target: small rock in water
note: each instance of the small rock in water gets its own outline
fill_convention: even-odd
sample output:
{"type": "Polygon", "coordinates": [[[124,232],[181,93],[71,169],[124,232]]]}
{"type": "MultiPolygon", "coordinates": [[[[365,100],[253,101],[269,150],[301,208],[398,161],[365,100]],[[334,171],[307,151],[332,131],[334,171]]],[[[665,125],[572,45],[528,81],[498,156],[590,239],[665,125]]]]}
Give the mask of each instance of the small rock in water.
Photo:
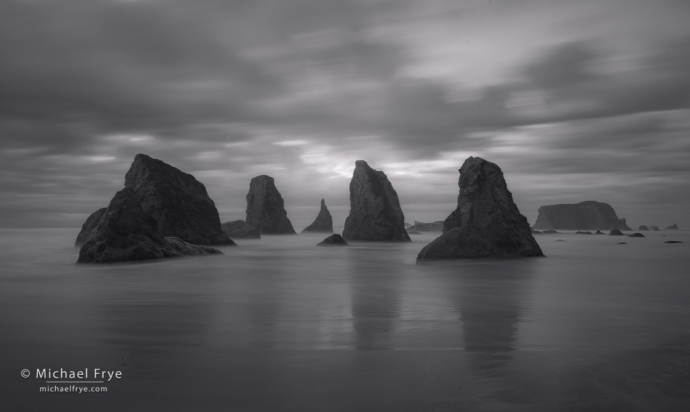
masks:
{"type": "Polygon", "coordinates": [[[609,232],[609,236],[623,236],[624,234],[618,229],[614,229],[609,232]]]}
{"type": "Polygon", "coordinates": [[[641,238],[646,237],[643,234],[639,233],[634,233],[630,235],[627,236],[630,237],[637,238],[641,238]]]}
{"type": "Polygon", "coordinates": [[[628,243],[625,242],[619,242],[616,244],[624,245],[628,243]]]}
{"type": "Polygon", "coordinates": [[[598,235],[604,235],[604,233],[599,230],[598,230],[593,234],[598,235]]]}
{"type": "Polygon", "coordinates": [[[680,243],[684,243],[681,241],[675,241],[671,240],[673,241],[667,241],[663,243],[675,244],[680,243]]]}
{"type": "Polygon", "coordinates": [[[589,231],[578,231],[574,234],[588,235],[592,235],[593,233],[589,231]]]}
{"type": "Polygon", "coordinates": [[[344,238],[339,234],[333,234],[325,239],[321,242],[316,245],[318,246],[348,246],[348,244],[344,238]]]}
{"type": "Polygon", "coordinates": [[[540,233],[545,234],[560,234],[560,232],[555,231],[557,230],[550,229],[549,230],[545,230],[540,233]]]}

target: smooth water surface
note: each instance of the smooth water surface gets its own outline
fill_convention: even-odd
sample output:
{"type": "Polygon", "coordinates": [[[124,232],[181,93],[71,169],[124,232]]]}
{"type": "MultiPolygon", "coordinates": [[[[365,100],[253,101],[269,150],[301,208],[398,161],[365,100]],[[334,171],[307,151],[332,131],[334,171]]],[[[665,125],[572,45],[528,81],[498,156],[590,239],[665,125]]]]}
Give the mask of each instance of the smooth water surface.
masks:
{"type": "Polygon", "coordinates": [[[536,236],[548,258],[448,262],[416,265],[416,253],[438,234],[414,235],[412,243],[354,243],[348,248],[315,248],[325,235],[267,236],[260,240],[238,240],[239,247],[222,247],[226,255],[118,265],[74,265],[79,251],[72,245],[78,229],[0,229],[0,410],[199,411],[603,411],[690,410],[690,233],[683,231],[647,232],[644,239],[569,234],[536,236]],[[122,371],[123,379],[105,384],[108,393],[39,393],[44,380],[20,377],[21,369],[70,369],[97,368],[122,371]],[[665,240],[683,240],[683,244],[664,244],[665,240]]]}

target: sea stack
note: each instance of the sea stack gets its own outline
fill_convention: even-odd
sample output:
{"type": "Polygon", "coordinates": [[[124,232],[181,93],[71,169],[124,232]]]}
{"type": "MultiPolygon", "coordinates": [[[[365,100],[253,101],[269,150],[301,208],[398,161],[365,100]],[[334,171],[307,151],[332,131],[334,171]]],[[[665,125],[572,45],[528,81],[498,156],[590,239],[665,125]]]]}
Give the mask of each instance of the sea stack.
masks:
{"type": "Polygon", "coordinates": [[[639,226],[638,230],[643,231],[648,231],[649,229],[646,225],[642,225],[640,226],[639,226]]]}
{"type": "Polygon", "coordinates": [[[384,241],[412,241],[404,228],[404,215],[402,211],[397,193],[384,173],[373,169],[363,160],[358,159],[350,185],[350,212],[346,220],[342,235],[345,240],[384,241]]]}
{"type": "Polygon", "coordinates": [[[586,201],[575,204],[562,204],[541,206],[538,210],[539,215],[533,227],[538,230],[552,229],[561,230],[589,230],[600,229],[609,230],[613,229],[630,230],[627,226],[625,218],[619,219],[614,210],[609,204],[595,201],[586,201]]]}
{"type": "Polygon", "coordinates": [[[316,218],[314,222],[301,231],[302,233],[307,232],[318,232],[333,233],[333,222],[332,217],[326,206],[324,198],[321,201],[320,211],[316,218]]]}
{"type": "Polygon", "coordinates": [[[143,154],[137,154],[130,168],[125,177],[125,188],[131,189],[134,195],[145,212],[155,220],[161,235],[168,237],[176,237],[193,244],[202,245],[231,245],[235,243],[221,230],[219,215],[214,202],[210,199],[203,184],[199,182],[190,174],[185,173],[166,163],[143,154]]]}
{"type": "Polygon", "coordinates": [[[678,226],[677,224],[673,224],[673,225],[666,227],[665,230],[678,230],[678,226]]]}
{"type": "Polygon", "coordinates": [[[160,232],[156,220],[144,210],[140,204],[136,195],[132,189],[126,188],[116,193],[86,242],[81,247],[77,263],[111,263],[188,256],[216,254],[223,254],[212,247],[193,245],[174,237],[164,237],[160,232]]]}
{"type": "Polygon", "coordinates": [[[250,188],[247,196],[246,223],[258,229],[261,234],[296,234],[286,212],[283,199],[276,187],[272,177],[266,175],[262,175],[253,178],[250,183],[250,188]]]}
{"type": "Polygon", "coordinates": [[[316,245],[319,246],[348,246],[348,243],[343,239],[341,235],[337,234],[333,234],[325,239],[321,242],[316,245]]]}
{"type": "Polygon", "coordinates": [[[237,221],[232,221],[221,224],[221,229],[232,239],[260,239],[260,234],[258,230],[252,226],[247,224],[242,220],[235,220],[237,221]]]}
{"type": "Polygon", "coordinates": [[[495,164],[478,157],[469,157],[460,168],[458,206],[444,222],[444,233],[422,249],[418,256],[418,260],[460,259],[469,258],[483,258],[495,256],[510,256],[523,257],[544,256],[533,235],[527,220],[519,211],[508,188],[500,168],[495,164]]]}
{"type": "Polygon", "coordinates": [[[102,216],[105,212],[107,208],[101,208],[96,211],[89,216],[82,226],[82,228],[77,237],[75,242],[75,246],[79,247],[85,243],[88,239],[91,234],[98,224],[102,216]]]}

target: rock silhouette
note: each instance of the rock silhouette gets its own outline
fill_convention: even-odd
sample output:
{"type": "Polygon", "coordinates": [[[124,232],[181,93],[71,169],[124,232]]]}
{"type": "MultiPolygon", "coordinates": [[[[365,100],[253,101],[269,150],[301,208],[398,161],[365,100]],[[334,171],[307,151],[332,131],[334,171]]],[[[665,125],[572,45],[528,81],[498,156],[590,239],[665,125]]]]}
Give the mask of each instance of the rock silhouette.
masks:
{"type": "Polygon", "coordinates": [[[159,232],[165,237],[176,237],[193,244],[202,245],[231,245],[235,243],[221,230],[219,216],[215,204],[207,194],[205,186],[199,182],[190,174],[185,173],[166,163],[143,154],[137,154],[130,168],[125,177],[125,187],[130,189],[145,212],[157,222],[159,232]]]}
{"type": "Polygon", "coordinates": [[[429,223],[420,222],[415,220],[413,225],[407,228],[409,233],[410,230],[415,231],[427,232],[428,231],[434,231],[443,232],[443,221],[437,221],[429,223]]]}
{"type": "Polygon", "coordinates": [[[620,230],[616,229],[613,229],[609,232],[609,236],[622,236],[624,235],[620,230]]]}
{"type": "Polygon", "coordinates": [[[541,206],[538,210],[539,215],[533,227],[538,230],[550,229],[567,230],[586,230],[603,229],[608,230],[612,229],[629,230],[625,219],[619,219],[614,210],[609,204],[595,201],[585,201],[577,204],[562,204],[541,206]]]}
{"type": "Polygon", "coordinates": [[[397,194],[384,172],[374,170],[363,160],[358,159],[350,185],[350,213],[346,219],[342,237],[347,240],[385,241],[411,241],[409,236],[404,227],[404,217],[397,194]]]}
{"type": "Polygon", "coordinates": [[[322,199],[319,213],[316,218],[314,222],[301,231],[302,233],[307,232],[322,232],[333,233],[333,222],[332,217],[326,206],[324,198],[322,199]]]}
{"type": "Polygon", "coordinates": [[[604,233],[599,230],[598,230],[593,234],[598,235],[604,235],[604,233]]]}
{"type": "Polygon", "coordinates": [[[593,233],[589,231],[578,231],[574,234],[587,235],[593,235],[593,233]]]}
{"type": "Polygon", "coordinates": [[[501,169],[495,164],[478,157],[470,157],[465,161],[460,170],[458,206],[444,222],[444,233],[422,249],[418,256],[418,260],[481,258],[493,256],[544,256],[532,234],[530,226],[513,201],[512,195],[508,189],[501,169]]]}
{"type": "Polygon", "coordinates": [[[247,196],[246,223],[258,229],[261,234],[296,234],[290,220],[284,207],[284,201],[276,187],[272,177],[265,175],[260,175],[252,179],[250,183],[250,188],[247,196]]]}
{"type": "Polygon", "coordinates": [[[111,263],[188,256],[216,254],[223,253],[211,247],[190,244],[178,238],[172,237],[165,237],[160,233],[156,220],[144,210],[140,204],[136,195],[132,189],[126,188],[116,193],[88,240],[81,247],[77,263],[111,263]]]}
{"type": "Polygon", "coordinates": [[[339,234],[333,234],[325,239],[321,242],[316,245],[318,246],[348,246],[348,244],[344,238],[339,234]]]}
{"type": "Polygon", "coordinates": [[[646,225],[642,225],[640,226],[639,226],[638,230],[644,231],[648,231],[649,229],[646,225]]]}
{"type": "Polygon", "coordinates": [[[673,225],[666,227],[665,230],[676,230],[678,229],[678,225],[677,224],[673,224],[673,225]]]}
{"type": "Polygon", "coordinates": [[[673,240],[669,241],[665,241],[664,243],[670,244],[674,244],[683,243],[682,241],[676,241],[673,240]]]}
{"type": "Polygon", "coordinates": [[[630,235],[627,236],[630,237],[637,238],[641,238],[646,237],[643,234],[639,233],[634,233],[630,235]]]}
{"type": "Polygon", "coordinates": [[[232,221],[221,224],[221,229],[225,233],[232,239],[260,239],[260,234],[258,230],[252,226],[247,224],[244,220],[237,220],[236,221],[232,221]]]}
{"type": "Polygon", "coordinates": [[[103,214],[107,208],[101,208],[96,211],[89,216],[82,226],[81,230],[78,235],[75,242],[75,246],[79,247],[80,246],[87,241],[89,237],[98,224],[103,214]]]}

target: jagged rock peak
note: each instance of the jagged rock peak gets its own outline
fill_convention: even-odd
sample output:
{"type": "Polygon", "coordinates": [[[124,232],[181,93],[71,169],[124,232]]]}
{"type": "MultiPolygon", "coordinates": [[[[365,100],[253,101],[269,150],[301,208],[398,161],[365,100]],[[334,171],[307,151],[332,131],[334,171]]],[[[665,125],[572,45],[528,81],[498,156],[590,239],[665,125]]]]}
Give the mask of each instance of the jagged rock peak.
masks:
{"type": "Polygon", "coordinates": [[[77,263],[111,263],[188,256],[215,254],[223,254],[212,247],[193,245],[174,237],[165,237],[160,233],[155,219],[144,211],[132,189],[125,188],[115,195],[87,241],[81,247],[77,263]]]}
{"type": "Polygon", "coordinates": [[[144,211],[152,217],[158,224],[158,229],[163,236],[176,237],[193,244],[206,245],[230,245],[234,244],[221,229],[219,215],[214,202],[208,195],[205,186],[191,175],[180,170],[162,161],[143,154],[137,154],[130,168],[125,177],[125,187],[131,189],[144,211]]]}
{"type": "Polygon", "coordinates": [[[322,199],[319,213],[316,218],[314,222],[301,231],[304,232],[320,232],[333,233],[333,222],[332,217],[326,206],[324,198],[322,199]]]}
{"type": "Polygon", "coordinates": [[[284,207],[284,200],[277,189],[273,178],[266,175],[260,175],[252,179],[250,183],[250,188],[247,196],[246,223],[258,229],[261,234],[296,234],[290,220],[284,207]]]}
{"type": "Polygon", "coordinates": [[[523,257],[544,256],[533,235],[527,220],[519,211],[508,188],[500,168],[495,164],[478,157],[469,157],[460,168],[458,206],[444,222],[444,233],[422,249],[418,256],[418,260],[459,259],[464,258],[481,258],[495,256],[519,256],[523,257]]]}
{"type": "Polygon", "coordinates": [[[348,240],[387,241],[411,241],[409,236],[404,227],[404,215],[402,211],[397,193],[384,172],[372,169],[364,160],[358,160],[350,184],[350,213],[346,219],[342,237],[348,240]]]}

